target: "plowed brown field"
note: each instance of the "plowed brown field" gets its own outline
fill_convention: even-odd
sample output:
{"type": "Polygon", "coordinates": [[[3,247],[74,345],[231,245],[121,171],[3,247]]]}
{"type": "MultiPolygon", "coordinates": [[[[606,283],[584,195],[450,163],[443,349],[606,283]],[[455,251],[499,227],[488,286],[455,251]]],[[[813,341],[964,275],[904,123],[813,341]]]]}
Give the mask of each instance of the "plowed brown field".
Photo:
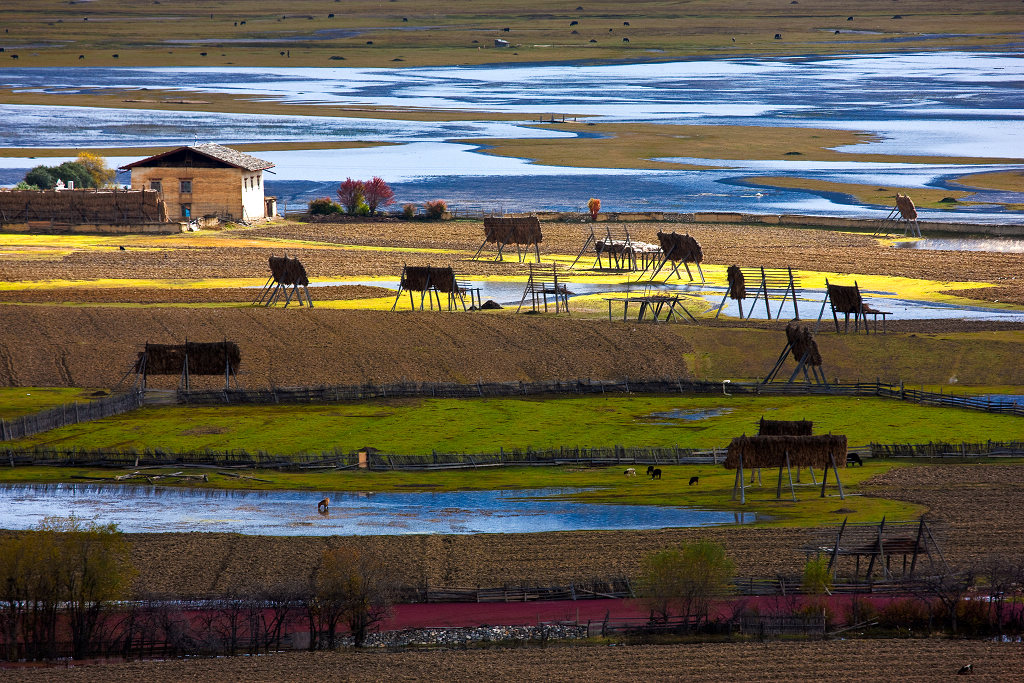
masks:
{"type": "Polygon", "coordinates": [[[965,664],[972,663],[975,679],[994,681],[1018,680],[1024,663],[1024,647],[1018,643],[930,640],[852,640],[817,642],[712,643],[672,645],[521,648],[478,651],[290,653],[272,656],[160,662],[137,662],[68,668],[4,672],[5,681],[48,681],[59,675],[60,681],[146,681],[153,683],[182,680],[267,682],[290,681],[532,681],[545,680],[626,681],[795,681],[801,680],[926,681],[951,678],[965,664]]]}
{"type": "MultiPolygon", "coordinates": [[[[507,315],[500,312],[447,313],[248,307],[156,307],[0,305],[0,381],[1,385],[113,387],[131,367],[144,343],[180,343],[184,340],[234,340],[241,348],[240,382],[248,388],[416,381],[458,382],[641,377],[752,378],[764,375],[776,359],[782,336],[776,325],[739,329],[707,325],[652,325],[548,316],[507,315]]],[[[1022,332],[973,332],[966,336],[941,334],[821,335],[818,339],[830,378],[938,384],[949,382],[996,385],[1024,384],[1024,365],[1018,361],[1022,332]]],[[[195,377],[193,385],[216,387],[223,379],[195,377]]],[[[152,378],[153,387],[177,385],[177,377],[152,378]]],[[[966,326],[973,329],[1006,327],[1001,325],[966,326]]]]}

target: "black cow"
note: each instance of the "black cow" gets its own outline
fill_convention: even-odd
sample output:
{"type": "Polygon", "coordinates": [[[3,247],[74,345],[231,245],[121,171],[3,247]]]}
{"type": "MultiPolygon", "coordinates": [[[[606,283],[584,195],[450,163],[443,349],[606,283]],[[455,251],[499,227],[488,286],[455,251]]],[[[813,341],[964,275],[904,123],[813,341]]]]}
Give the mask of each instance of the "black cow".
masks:
{"type": "Polygon", "coordinates": [[[657,468],[652,468],[650,473],[651,479],[661,479],[662,471],[657,468]]]}
{"type": "Polygon", "coordinates": [[[863,461],[861,457],[856,453],[848,453],[847,458],[847,466],[855,465],[863,467],[863,461]]]}
{"type": "Polygon", "coordinates": [[[689,485],[695,485],[699,484],[699,476],[692,476],[689,481],[689,485]]]}

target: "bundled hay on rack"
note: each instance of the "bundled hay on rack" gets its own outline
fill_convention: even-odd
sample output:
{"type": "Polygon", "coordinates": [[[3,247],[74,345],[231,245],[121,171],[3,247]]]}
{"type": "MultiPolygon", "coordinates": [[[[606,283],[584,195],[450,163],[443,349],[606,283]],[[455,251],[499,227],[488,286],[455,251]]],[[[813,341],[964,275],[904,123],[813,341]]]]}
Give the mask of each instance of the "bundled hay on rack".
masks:
{"type": "Polygon", "coordinates": [[[812,434],[813,422],[804,420],[794,421],[772,420],[767,420],[762,417],[759,423],[759,436],[809,436],[812,434]]]}
{"type": "Polygon", "coordinates": [[[918,216],[915,205],[909,196],[897,193],[896,198],[896,205],[903,219],[910,220],[917,220],[918,216]]]}
{"type": "Polygon", "coordinates": [[[746,298],[745,279],[741,269],[737,265],[732,265],[727,268],[728,292],[729,298],[736,300],[742,300],[746,298]]]}
{"type": "Polygon", "coordinates": [[[540,244],[543,239],[539,220],[535,215],[526,217],[485,217],[484,222],[485,242],[490,243],[523,245],[528,246],[540,244]]]}
{"type": "Polygon", "coordinates": [[[848,286],[834,285],[830,283],[828,286],[828,294],[834,311],[841,313],[858,314],[862,312],[862,299],[858,286],[848,286]]]}
{"type": "Polygon", "coordinates": [[[135,370],[150,375],[179,375],[183,372],[187,354],[189,374],[196,375],[223,375],[227,366],[236,371],[240,363],[240,349],[235,342],[223,341],[210,343],[188,342],[184,344],[146,344],[145,350],[138,353],[135,370]]]}
{"type": "Polygon", "coordinates": [[[160,193],[154,190],[123,190],[65,189],[61,190],[16,190],[0,192],[0,223],[17,223],[31,221],[49,221],[70,224],[102,223],[106,224],[125,225],[168,222],[165,204],[160,198],[160,193]]]}
{"type": "Polygon", "coordinates": [[[743,436],[734,438],[730,444],[724,465],[726,469],[738,469],[740,454],[742,454],[744,468],[765,468],[785,466],[787,453],[791,467],[811,467],[824,468],[833,464],[838,467],[845,467],[847,451],[847,439],[845,435],[819,435],[815,436],[743,436]]]}
{"type": "Polygon", "coordinates": [[[429,288],[442,293],[457,294],[461,291],[452,267],[414,266],[405,266],[400,283],[400,289],[408,291],[424,291],[429,288]]]}
{"type": "Polygon", "coordinates": [[[297,258],[281,257],[270,256],[269,259],[269,264],[272,275],[275,282],[282,285],[289,285],[308,286],[309,281],[304,267],[297,258]]]}
{"type": "Polygon", "coordinates": [[[657,234],[661,248],[666,258],[674,262],[684,262],[701,263],[703,259],[702,248],[695,238],[687,234],[665,233],[659,231],[657,234]]]}
{"type": "Polygon", "coordinates": [[[811,332],[808,327],[799,325],[795,323],[789,323],[786,329],[787,340],[791,346],[794,359],[799,363],[807,355],[805,363],[809,366],[822,366],[822,358],[815,340],[811,332]]]}

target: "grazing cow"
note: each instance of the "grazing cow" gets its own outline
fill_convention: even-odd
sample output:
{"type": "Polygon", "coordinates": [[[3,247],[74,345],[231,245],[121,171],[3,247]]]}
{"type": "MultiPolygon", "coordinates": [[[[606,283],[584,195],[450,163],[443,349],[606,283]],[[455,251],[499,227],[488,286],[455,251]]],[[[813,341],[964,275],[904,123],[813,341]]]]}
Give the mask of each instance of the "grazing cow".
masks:
{"type": "Polygon", "coordinates": [[[855,465],[863,467],[863,461],[861,457],[856,453],[848,453],[847,458],[847,465],[855,465]]]}
{"type": "Polygon", "coordinates": [[[646,475],[650,476],[654,470],[655,469],[653,465],[649,465],[646,471],[646,475]]]}
{"type": "Polygon", "coordinates": [[[627,468],[624,473],[625,476],[630,477],[634,477],[636,476],[636,472],[635,468],[627,468]]]}
{"type": "Polygon", "coordinates": [[[651,479],[661,479],[662,473],[661,469],[656,468],[652,468],[650,473],[651,479]]]}
{"type": "Polygon", "coordinates": [[[699,476],[692,476],[689,481],[689,485],[695,485],[699,484],[699,476]]]}
{"type": "Polygon", "coordinates": [[[959,675],[969,675],[973,674],[973,663],[962,666],[957,673],[959,675]]]}
{"type": "Polygon", "coordinates": [[[330,502],[328,497],[324,497],[318,504],[317,509],[320,514],[327,514],[329,510],[329,506],[330,502]]]}

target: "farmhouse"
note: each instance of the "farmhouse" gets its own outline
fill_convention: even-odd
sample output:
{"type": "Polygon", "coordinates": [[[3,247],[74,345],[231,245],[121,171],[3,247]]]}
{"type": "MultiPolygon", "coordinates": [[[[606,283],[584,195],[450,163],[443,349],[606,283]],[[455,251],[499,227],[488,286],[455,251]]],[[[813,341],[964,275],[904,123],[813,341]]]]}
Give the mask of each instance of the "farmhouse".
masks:
{"type": "Polygon", "coordinates": [[[276,213],[276,202],[274,197],[266,198],[264,192],[263,171],[272,168],[275,164],[218,144],[206,143],[181,147],[125,165],[121,170],[131,170],[131,186],[136,189],[149,189],[158,191],[166,206],[167,215],[173,219],[189,220],[207,216],[217,216],[222,219],[247,221],[263,219],[276,213]]]}

